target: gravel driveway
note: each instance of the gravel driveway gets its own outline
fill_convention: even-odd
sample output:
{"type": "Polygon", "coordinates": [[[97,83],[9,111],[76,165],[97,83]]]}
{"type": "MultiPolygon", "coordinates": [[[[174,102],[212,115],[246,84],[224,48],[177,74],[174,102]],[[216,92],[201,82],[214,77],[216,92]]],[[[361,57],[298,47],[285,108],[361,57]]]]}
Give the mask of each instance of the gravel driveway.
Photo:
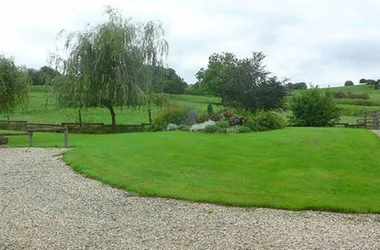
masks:
{"type": "Polygon", "coordinates": [[[380,215],[355,215],[307,211],[295,212],[266,209],[253,209],[235,208],[165,199],[134,197],[124,192],[83,177],[64,164],[57,155],[64,151],[58,149],[0,149],[0,250],[7,249],[214,249],[380,249],[380,215]]]}

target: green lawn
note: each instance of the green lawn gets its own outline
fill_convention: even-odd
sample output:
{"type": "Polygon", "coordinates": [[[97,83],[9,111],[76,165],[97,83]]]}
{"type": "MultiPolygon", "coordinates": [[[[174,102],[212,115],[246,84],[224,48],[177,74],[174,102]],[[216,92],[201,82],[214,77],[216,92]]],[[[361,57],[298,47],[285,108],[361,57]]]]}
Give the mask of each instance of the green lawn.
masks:
{"type": "MultiPolygon", "coordinates": [[[[334,128],[289,128],[271,132],[243,134],[211,134],[178,132],[142,133],[111,135],[70,135],[69,143],[76,148],[65,154],[64,160],[78,172],[112,185],[141,195],[167,197],[232,205],[280,208],[295,210],[312,209],[351,212],[365,212],[380,213],[380,163],[378,159],[380,152],[380,140],[371,131],[356,129],[334,128]]],[[[35,134],[34,143],[38,146],[63,146],[63,134],[35,134]]],[[[27,137],[10,137],[10,146],[27,146],[27,137]]]]}

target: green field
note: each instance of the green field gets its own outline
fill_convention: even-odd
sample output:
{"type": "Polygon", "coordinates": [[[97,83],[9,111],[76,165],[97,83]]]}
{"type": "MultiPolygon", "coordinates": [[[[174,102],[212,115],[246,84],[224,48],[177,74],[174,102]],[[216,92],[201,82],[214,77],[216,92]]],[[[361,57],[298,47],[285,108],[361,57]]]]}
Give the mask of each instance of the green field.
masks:
{"type": "MultiPolygon", "coordinates": [[[[32,87],[30,94],[30,102],[27,110],[18,109],[15,113],[11,114],[11,120],[25,120],[30,122],[49,123],[74,122],[78,122],[78,110],[74,109],[63,109],[58,107],[50,94],[46,93],[46,89],[39,87],[32,87]]],[[[369,86],[355,86],[351,87],[347,87],[329,88],[330,91],[337,91],[357,93],[366,93],[370,96],[370,100],[342,99],[336,99],[342,115],[341,120],[344,122],[354,122],[363,117],[363,112],[368,111],[380,110],[380,90],[375,90],[369,86]]],[[[195,96],[185,95],[169,95],[170,103],[175,103],[187,106],[193,107],[200,112],[205,112],[209,103],[213,104],[215,112],[222,108],[219,104],[221,99],[214,97],[195,96]]],[[[148,115],[148,107],[137,109],[116,109],[117,115],[117,120],[118,124],[137,124],[149,122],[148,115]]],[[[82,116],[83,122],[104,122],[106,125],[111,123],[110,115],[108,109],[102,108],[89,108],[82,110],[82,116]]],[[[153,119],[161,110],[157,107],[149,107],[152,111],[153,119]]],[[[288,111],[284,114],[290,114],[288,111]]],[[[293,93],[297,94],[297,90],[293,93]]]]}
{"type": "MultiPolygon", "coordinates": [[[[77,122],[79,121],[77,109],[63,109],[58,107],[54,99],[49,93],[46,93],[45,89],[40,87],[32,87],[30,93],[30,99],[28,109],[19,109],[10,116],[11,120],[20,120],[39,123],[55,123],[59,124],[63,122],[77,122]]],[[[118,124],[134,124],[147,123],[149,122],[148,109],[152,109],[152,115],[153,119],[160,111],[159,107],[146,107],[135,109],[116,109],[116,116],[118,124]]],[[[209,103],[220,103],[220,98],[211,97],[178,95],[177,95],[169,95],[170,102],[193,107],[198,111],[205,112],[209,103]]],[[[109,110],[105,108],[90,108],[82,110],[82,122],[103,122],[110,125],[111,121],[109,110]]],[[[214,109],[218,111],[218,105],[214,105],[214,109]]],[[[7,119],[4,115],[1,119],[7,119]]]]}
{"type": "MultiPolygon", "coordinates": [[[[360,85],[356,85],[358,86],[340,87],[328,88],[329,91],[334,92],[344,92],[346,93],[350,92],[356,94],[369,94],[370,99],[366,100],[358,99],[335,99],[341,114],[341,121],[344,122],[356,123],[356,119],[362,119],[365,111],[380,111],[380,90],[375,90],[373,86],[360,85]]],[[[297,95],[298,91],[294,91],[293,94],[297,95]]]]}
{"type": "MultiPolygon", "coordinates": [[[[182,132],[138,133],[115,135],[70,135],[70,142],[74,149],[65,154],[64,158],[76,171],[106,183],[141,195],[167,197],[198,201],[212,202],[230,205],[281,208],[295,210],[310,209],[355,212],[372,212],[380,213],[380,165],[378,159],[380,152],[380,140],[370,131],[358,129],[332,128],[289,128],[270,132],[245,134],[229,134],[225,135],[182,132]]],[[[33,142],[38,146],[63,146],[63,134],[37,134],[33,142]]],[[[27,146],[27,137],[10,137],[11,146],[27,146]]]]}

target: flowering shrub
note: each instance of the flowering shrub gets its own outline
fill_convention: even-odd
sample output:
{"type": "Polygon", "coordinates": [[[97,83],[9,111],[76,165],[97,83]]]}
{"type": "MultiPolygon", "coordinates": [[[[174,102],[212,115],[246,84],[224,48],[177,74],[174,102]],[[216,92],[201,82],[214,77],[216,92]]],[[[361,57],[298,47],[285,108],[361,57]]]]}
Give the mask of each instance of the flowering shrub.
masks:
{"type": "Polygon", "coordinates": [[[168,124],[168,125],[166,130],[169,131],[174,131],[179,129],[179,126],[175,124],[170,124],[172,123],[168,124]]]}
{"type": "Polygon", "coordinates": [[[216,124],[214,121],[210,120],[208,121],[207,121],[203,123],[195,124],[190,127],[189,131],[195,132],[197,131],[201,131],[205,130],[207,126],[213,125],[217,125],[216,124]]]}

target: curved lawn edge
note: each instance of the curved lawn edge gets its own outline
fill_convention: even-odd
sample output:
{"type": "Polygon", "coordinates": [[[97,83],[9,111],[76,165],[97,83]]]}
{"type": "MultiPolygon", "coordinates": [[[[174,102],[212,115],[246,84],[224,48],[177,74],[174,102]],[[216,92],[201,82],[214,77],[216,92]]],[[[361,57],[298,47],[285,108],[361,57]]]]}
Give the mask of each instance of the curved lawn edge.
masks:
{"type": "MultiPolygon", "coordinates": [[[[99,167],[99,163],[96,163],[104,154],[97,152],[93,153],[85,159],[78,161],[77,158],[91,151],[85,149],[81,146],[78,147],[65,153],[63,158],[66,163],[77,172],[89,178],[101,181],[105,184],[124,190],[143,197],[154,197],[169,198],[197,202],[218,204],[226,206],[233,206],[242,207],[282,209],[296,211],[302,211],[307,210],[352,213],[380,213],[380,205],[370,197],[365,198],[372,192],[372,198],[374,193],[379,194],[380,190],[376,189],[366,193],[360,192],[352,195],[351,203],[342,203],[340,198],[333,202],[326,202],[328,200],[339,198],[339,192],[346,191],[351,192],[352,188],[348,187],[348,190],[340,189],[331,185],[331,183],[326,183],[329,188],[326,188],[327,196],[322,199],[318,196],[315,200],[307,191],[314,192],[317,190],[306,190],[302,193],[302,188],[296,191],[295,196],[290,194],[289,199],[275,199],[281,195],[272,192],[266,201],[263,200],[262,192],[257,200],[252,195],[249,200],[239,199],[231,199],[231,197],[224,196],[219,194],[215,195],[200,195],[194,191],[190,196],[189,193],[180,193],[184,190],[175,191],[176,184],[183,183],[181,180],[170,184],[173,179],[166,180],[166,189],[161,187],[157,188],[150,186],[149,182],[157,180],[163,176],[151,176],[139,180],[135,175],[129,175],[125,168],[119,169],[116,166],[121,162],[114,162],[110,157],[106,157],[107,167],[99,167]],[[95,164],[86,165],[87,160],[95,164]],[[327,194],[335,189],[337,189],[335,193],[327,194]],[[368,203],[369,199],[374,202],[372,204],[368,203]],[[125,181],[129,178],[132,178],[132,181],[125,181]],[[356,202],[355,199],[362,199],[356,202]],[[293,199],[296,195],[297,200],[293,199]],[[366,201],[363,204],[363,198],[366,201]],[[114,175],[119,176],[117,179],[114,175]],[[94,157],[97,159],[92,159],[94,157]]],[[[306,139],[304,136],[302,140],[307,139],[307,144],[316,145],[320,145],[324,140],[318,141],[318,137],[309,137],[318,135],[327,131],[329,137],[336,133],[334,140],[342,139],[352,141],[352,136],[356,137],[355,143],[343,146],[355,151],[357,148],[353,144],[361,146],[362,142],[368,146],[380,148],[380,142],[374,133],[367,131],[344,129],[306,129],[292,128],[287,130],[255,134],[251,135],[255,138],[275,134],[278,142],[278,135],[286,135],[281,137],[287,139],[287,134],[296,131],[308,134],[306,139]],[[359,141],[357,137],[362,138],[359,141]],[[376,141],[371,139],[376,138],[376,141]]],[[[176,141],[184,136],[188,139],[189,133],[173,132],[169,133],[139,134],[130,134],[125,136],[133,140],[147,139],[143,137],[150,137],[149,141],[159,138],[160,139],[164,138],[168,141],[172,140],[176,141]]],[[[368,154],[361,155],[356,154],[356,156],[346,150],[345,156],[346,162],[361,162],[364,156],[368,156],[368,154]],[[346,157],[352,155],[351,159],[346,157]]],[[[192,136],[197,136],[197,142],[202,141],[207,144],[208,138],[214,138],[213,144],[216,138],[221,138],[217,135],[189,134],[192,136]]],[[[143,142],[139,145],[134,143],[136,149],[142,146],[141,145],[149,147],[153,151],[155,144],[143,142]]],[[[237,138],[240,140],[247,140],[246,136],[237,135],[225,137],[222,141],[227,138],[237,138]]],[[[376,166],[375,176],[380,176],[379,166],[371,161],[372,167],[376,166]]],[[[323,150],[326,156],[331,155],[331,148],[328,147],[323,150]]],[[[140,170],[146,167],[138,156],[136,161],[141,163],[140,170]]],[[[122,161],[125,166],[129,162],[129,157],[125,156],[122,161]]],[[[149,160],[152,166],[160,162],[156,157],[154,162],[149,160]]],[[[369,169],[364,169],[363,177],[367,178],[366,173],[369,169]]],[[[341,163],[342,159],[333,164],[334,167],[341,163]]],[[[113,151],[113,155],[117,158],[119,153],[113,151]]],[[[313,148],[309,149],[314,153],[319,150],[313,148]]],[[[167,174],[166,170],[158,171],[164,173],[163,177],[167,174]]],[[[359,186],[364,182],[359,177],[359,186]]],[[[303,189],[313,188],[312,186],[303,187],[303,189]]],[[[288,169],[291,173],[295,174],[293,169],[288,169]]],[[[152,171],[152,168],[147,168],[146,171],[152,171]]],[[[316,161],[319,162],[321,158],[317,157],[316,161]]],[[[176,157],[176,154],[170,156],[171,158],[176,157]]],[[[231,189],[231,193],[238,191],[231,189]]],[[[335,172],[338,173],[342,169],[339,169],[335,172]]],[[[165,181],[159,185],[165,185],[165,181]]],[[[195,186],[200,182],[194,182],[195,186]]],[[[334,168],[328,169],[327,173],[334,168]]],[[[302,147],[305,148],[305,146],[302,142],[302,147]]],[[[348,169],[343,169],[342,173],[348,169]]],[[[191,182],[189,188],[192,189],[191,182]]],[[[195,191],[199,191],[198,186],[195,191]]],[[[319,188],[324,187],[321,184],[319,188]]],[[[322,171],[322,175],[326,173],[322,171]]],[[[338,181],[342,182],[342,178],[338,181]]],[[[350,194],[346,197],[350,198],[350,194]]],[[[324,147],[327,145],[321,145],[324,147]]],[[[343,151],[338,149],[337,151],[343,151]]],[[[355,170],[360,170],[360,168],[355,170]]]]}
{"type": "MultiPolygon", "coordinates": [[[[364,214],[380,214],[380,211],[373,212],[369,211],[366,212],[348,209],[344,209],[337,207],[318,207],[308,206],[297,208],[290,208],[287,206],[274,206],[270,204],[260,204],[260,203],[248,205],[240,204],[236,204],[223,201],[215,201],[207,199],[187,199],[179,196],[167,195],[162,195],[130,189],[122,185],[110,181],[101,177],[89,174],[84,171],[79,170],[71,165],[71,164],[64,160],[65,164],[70,167],[76,172],[85,178],[87,178],[98,181],[113,188],[115,188],[127,192],[133,196],[142,198],[146,197],[153,198],[160,198],[178,200],[182,201],[191,202],[210,204],[224,206],[228,207],[253,208],[251,209],[259,208],[274,209],[292,211],[299,211],[297,212],[306,211],[328,212],[337,213],[364,214]]],[[[64,152],[63,155],[67,153],[68,152],[64,152]]]]}

